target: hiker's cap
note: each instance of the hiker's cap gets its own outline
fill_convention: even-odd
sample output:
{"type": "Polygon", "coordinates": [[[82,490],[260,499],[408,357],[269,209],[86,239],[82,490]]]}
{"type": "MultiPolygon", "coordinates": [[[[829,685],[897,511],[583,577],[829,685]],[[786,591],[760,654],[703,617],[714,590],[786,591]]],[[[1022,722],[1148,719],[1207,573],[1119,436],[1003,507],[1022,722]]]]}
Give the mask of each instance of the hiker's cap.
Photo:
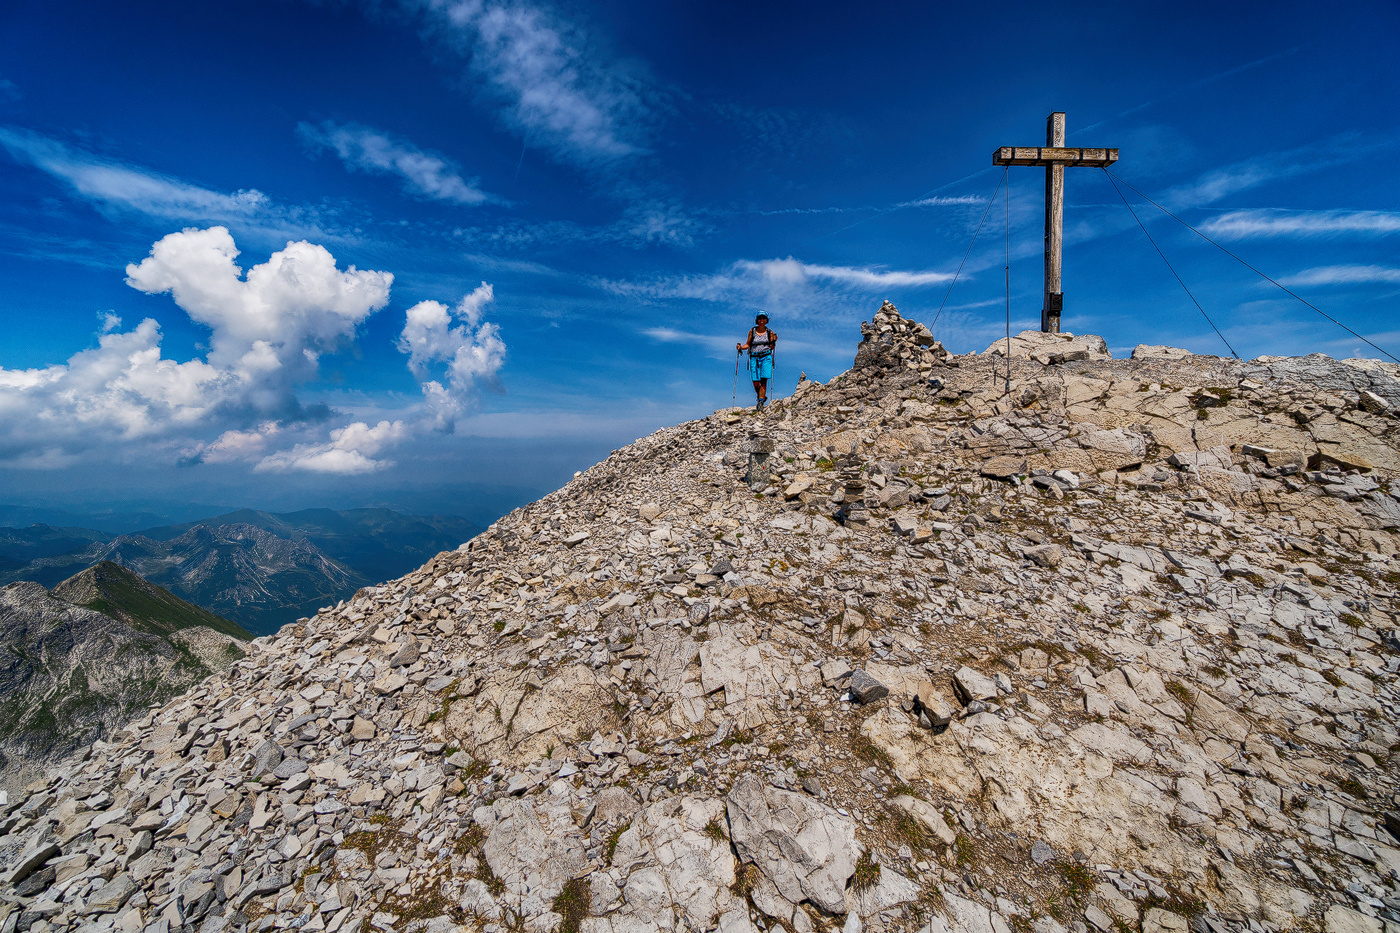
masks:
{"type": "Polygon", "coordinates": [[[769,316],[765,313],[761,312],[755,317],[755,323],[758,323],[760,321],[765,321],[769,320],[769,316]]]}

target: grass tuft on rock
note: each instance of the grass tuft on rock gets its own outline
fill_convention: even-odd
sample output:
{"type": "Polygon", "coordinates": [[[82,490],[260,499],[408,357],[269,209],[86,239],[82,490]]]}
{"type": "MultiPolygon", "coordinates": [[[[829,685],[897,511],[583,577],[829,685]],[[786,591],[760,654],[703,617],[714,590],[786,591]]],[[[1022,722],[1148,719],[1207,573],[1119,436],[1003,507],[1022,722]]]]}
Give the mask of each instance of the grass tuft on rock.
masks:
{"type": "Polygon", "coordinates": [[[566,883],[562,891],[554,900],[552,906],[553,911],[562,917],[559,928],[560,933],[578,933],[582,922],[588,915],[591,900],[588,883],[585,878],[575,878],[566,883]]]}
{"type": "Polygon", "coordinates": [[[876,886],[879,882],[881,874],[881,866],[874,861],[869,850],[861,854],[850,882],[850,887],[857,892],[866,891],[876,886]]]}
{"type": "Polygon", "coordinates": [[[459,855],[466,855],[480,848],[486,838],[486,832],[481,826],[473,824],[467,831],[457,838],[454,844],[454,852],[459,855]]]}
{"type": "Polygon", "coordinates": [[[608,863],[611,864],[621,836],[629,829],[631,824],[617,826],[609,835],[606,842],[606,851],[608,863]]]}
{"type": "Polygon", "coordinates": [[[1070,862],[1060,861],[1056,867],[1065,884],[1065,897],[1074,903],[1082,906],[1089,893],[1093,890],[1095,882],[1091,871],[1083,865],[1076,862],[1070,862]]]}
{"type": "Polygon", "coordinates": [[[750,863],[741,863],[735,873],[735,880],[731,887],[731,893],[742,899],[747,899],[760,881],[760,874],[758,868],[750,863]]]}
{"type": "Polygon", "coordinates": [[[505,883],[495,875],[488,861],[484,857],[480,861],[476,876],[486,887],[492,897],[499,897],[505,893],[506,889],[505,883]]]}
{"type": "Polygon", "coordinates": [[[1364,785],[1353,776],[1345,774],[1337,774],[1333,776],[1334,782],[1340,790],[1359,800],[1366,800],[1369,795],[1364,785]]]}
{"type": "Polygon", "coordinates": [[[921,823],[904,810],[888,806],[877,818],[886,831],[888,840],[893,844],[907,845],[914,850],[923,850],[928,848],[930,841],[928,832],[921,823]]]}

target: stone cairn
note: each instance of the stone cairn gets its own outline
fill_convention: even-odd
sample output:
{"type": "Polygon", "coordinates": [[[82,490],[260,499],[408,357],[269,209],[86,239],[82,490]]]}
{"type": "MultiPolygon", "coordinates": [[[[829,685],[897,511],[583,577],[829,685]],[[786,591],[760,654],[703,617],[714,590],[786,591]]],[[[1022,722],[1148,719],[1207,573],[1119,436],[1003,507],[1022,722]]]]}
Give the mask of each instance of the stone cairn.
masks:
{"type": "Polygon", "coordinates": [[[861,328],[862,340],[858,346],[853,368],[859,370],[869,369],[891,371],[906,370],[925,374],[948,358],[948,353],[924,324],[903,319],[895,306],[886,299],[870,322],[862,322],[861,328]]]}

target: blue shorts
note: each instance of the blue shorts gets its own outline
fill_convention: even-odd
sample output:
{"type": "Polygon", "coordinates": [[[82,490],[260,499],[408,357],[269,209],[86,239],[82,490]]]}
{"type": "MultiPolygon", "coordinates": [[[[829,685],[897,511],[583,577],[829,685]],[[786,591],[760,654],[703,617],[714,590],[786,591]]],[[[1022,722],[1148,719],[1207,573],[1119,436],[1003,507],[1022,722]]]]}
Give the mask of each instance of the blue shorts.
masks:
{"type": "Polygon", "coordinates": [[[748,362],[748,368],[752,381],[765,380],[771,378],[773,369],[773,356],[769,354],[762,356],[750,356],[748,362]]]}

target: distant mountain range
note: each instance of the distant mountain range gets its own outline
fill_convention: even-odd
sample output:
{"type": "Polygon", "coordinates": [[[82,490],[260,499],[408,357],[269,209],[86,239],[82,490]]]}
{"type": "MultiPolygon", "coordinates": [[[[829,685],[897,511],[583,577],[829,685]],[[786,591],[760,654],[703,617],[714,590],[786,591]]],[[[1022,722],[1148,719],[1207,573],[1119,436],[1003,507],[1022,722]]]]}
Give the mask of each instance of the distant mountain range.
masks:
{"type": "Polygon", "coordinates": [[[104,561],[56,585],[51,592],[33,581],[0,586],[0,787],[11,791],[98,738],[104,738],[152,704],[163,702],[243,656],[251,634],[232,622],[189,603],[116,564],[104,561]]]}
{"type": "Polygon", "coordinates": [[[474,536],[478,528],[462,518],[412,516],[386,509],[334,510],[312,509],[282,514],[242,510],[195,522],[154,528],[131,534],[114,535],[93,529],[38,524],[23,528],[0,528],[0,584],[28,580],[48,587],[104,560],[117,564],[187,600],[261,635],[351,594],[358,589],[411,571],[439,551],[452,549],[474,536]]]}

